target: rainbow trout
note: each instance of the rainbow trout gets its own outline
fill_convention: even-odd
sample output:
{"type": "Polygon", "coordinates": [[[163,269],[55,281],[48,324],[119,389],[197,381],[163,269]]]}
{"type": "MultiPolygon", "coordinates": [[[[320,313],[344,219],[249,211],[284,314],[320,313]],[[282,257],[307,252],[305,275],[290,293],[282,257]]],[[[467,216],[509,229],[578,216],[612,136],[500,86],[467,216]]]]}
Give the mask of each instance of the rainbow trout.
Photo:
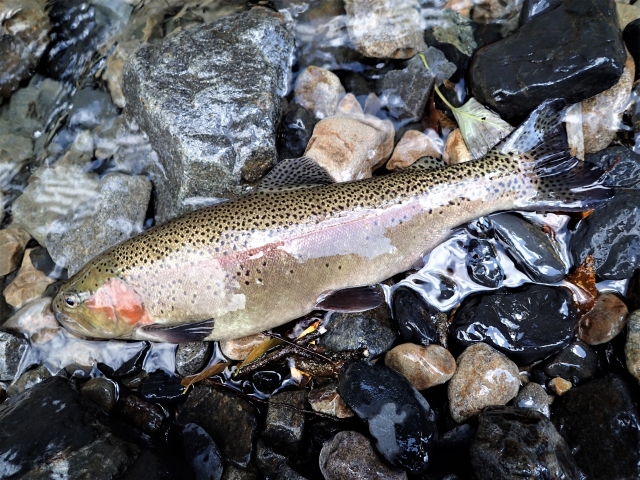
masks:
{"type": "Polygon", "coordinates": [[[192,212],[151,229],[109,249],[92,260],[63,286],[53,302],[53,309],[59,322],[71,332],[87,337],[131,339],[174,342],[236,338],[273,328],[306,314],[320,306],[331,310],[331,294],[353,287],[372,285],[408,269],[449,236],[452,228],[500,210],[586,210],[612,194],[600,184],[601,171],[570,156],[561,119],[563,100],[546,101],[517,129],[480,160],[435,169],[428,158],[398,173],[352,182],[320,185],[323,176],[302,160],[295,169],[291,161],[278,165],[266,179],[262,189],[237,199],[192,212]]]}

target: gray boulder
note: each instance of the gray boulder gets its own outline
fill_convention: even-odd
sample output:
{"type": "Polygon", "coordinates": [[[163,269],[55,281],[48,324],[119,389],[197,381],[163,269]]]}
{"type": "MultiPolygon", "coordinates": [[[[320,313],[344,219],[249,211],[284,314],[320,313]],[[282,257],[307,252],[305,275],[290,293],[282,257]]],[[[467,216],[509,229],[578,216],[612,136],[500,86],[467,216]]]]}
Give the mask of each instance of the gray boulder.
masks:
{"type": "Polygon", "coordinates": [[[157,220],[161,222],[218,198],[228,198],[241,193],[243,184],[257,181],[277,160],[275,138],[282,107],[282,97],[287,92],[294,48],[294,38],[285,25],[282,15],[262,8],[255,8],[250,11],[222,18],[215,22],[186,29],[156,44],[143,46],[130,57],[124,69],[123,88],[127,104],[126,113],[145,131],[158,154],[163,171],[155,185],[157,189],[157,220]]]}

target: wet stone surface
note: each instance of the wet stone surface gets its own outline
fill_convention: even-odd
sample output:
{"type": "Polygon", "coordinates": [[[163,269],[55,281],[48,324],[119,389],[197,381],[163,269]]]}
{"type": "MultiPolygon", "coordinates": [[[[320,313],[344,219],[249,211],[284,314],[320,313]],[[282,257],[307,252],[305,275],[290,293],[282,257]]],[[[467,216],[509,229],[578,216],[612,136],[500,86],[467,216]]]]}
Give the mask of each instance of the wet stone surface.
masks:
{"type": "Polygon", "coordinates": [[[580,473],[569,447],[552,423],[542,414],[533,410],[510,407],[489,407],[480,414],[477,434],[471,449],[471,460],[478,480],[502,479],[506,480],[525,476],[529,478],[555,480],[580,478],[580,473]]]}
{"type": "Polygon", "coordinates": [[[13,380],[17,373],[22,359],[28,347],[28,343],[23,339],[9,333],[4,332],[0,332],[0,381],[9,381],[13,380]]]}
{"type": "Polygon", "coordinates": [[[361,362],[349,364],[343,371],[339,379],[338,391],[341,396],[358,417],[368,422],[369,431],[376,440],[376,447],[386,460],[412,473],[418,474],[426,469],[430,460],[430,451],[438,433],[435,421],[435,413],[424,398],[403,376],[391,369],[382,365],[371,365],[361,362]]]}
{"type": "Polygon", "coordinates": [[[579,384],[593,377],[598,372],[599,366],[599,361],[597,353],[583,342],[576,340],[571,343],[559,354],[548,361],[544,368],[545,374],[550,377],[560,377],[575,384],[579,384]]]}
{"type": "Polygon", "coordinates": [[[513,402],[513,406],[522,409],[530,409],[538,411],[548,418],[550,417],[550,400],[548,395],[544,389],[539,383],[531,382],[521,388],[513,402]]]}
{"type": "Polygon", "coordinates": [[[83,396],[91,401],[103,410],[108,413],[112,410],[116,403],[117,399],[117,387],[115,383],[105,378],[99,377],[88,380],[80,389],[80,391],[83,396]]]}
{"type": "Polygon", "coordinates": [[[196,480],[219,480],[222,478],[224,465],[222,456],[218,448],[211,438],[204,429],[195,424],[191,423],[184,426],[182,433],[185,454],[195,474],[196,480]]]}
{"type": "Polygon", "coordinates": [[[467,271],[471,279],[480,285],[490,288],[495,288],[499,287],[504,278],[504,272],[497,259],[497,254],[495,248],[492,243],[487,240],[479,239],[471,239],[466,247],[468,252],[466,260],[467,271]]]}
{"type": "Polygon", "coordinates": [[[512,292],[505,290],[490,294],[476,296],[465,300],[457,312],[450,328],[450,337],[460,345],[466,346],[478,342],[485,342],[503,353],[520,365],[526,365],[545,358],[562,350],[572,338],[576,312],[569,293],[562,288],[537,285],[529,285],[512,292]]]}
{"type": "Polygon", "coordinates": [[[640,184],[640,155],[636,153],[631,149],[623,146],[617,146],[608,148],[594,153],[590,153],[585,156],[585,161],[595,164],[606,171],[604,183],[608,186],[623,188],[632,188],[637,189],[640,184]]]}
{"type": "Polygon", "coordinates": [[[290,104],[278,129],[277,142],[278,154],[280,159],[285,159],[302,157],[313,132],[317,120],[312,112],[297,103],[290,104]]]}
{"type": "Polygon", "coordinates": [[[640,475],[640,419],[631,388],[622,378],[614,374],[609,374],[604,377],[589,382],[582,386],[575,387],[554,402],[552,412],[552,420],[558,430],[567,441],[574,454],[576,462],[588,477],[596,480],[634,478],[640,475]]]}
{"type": "Polygon", "coordinates": [[[124,401],[122,409],[124,414],[129,420],[135,426],[145,433],[152,434],[159,430],[165,417],[161,407],[145,401],[134,395],[129,395],[124,401]]]}
{"type": "Polygon", "coordinates": [[[211,355],[213,348],[212,342],[193,342],[191,343],[187,343],[179,344],[176,353],[176,369],[177,373],[183,376],[187,376],[194,375],[200,371],[205,366],[211,355]]]}
{"type": "Polygon", "coordinates": [[[305,415],[302,410],[305,410],[307,392],[303,390],[293,391],[282,392],[272,396],[269,400],[264,427],[261,433],[263,438],[269,442],[269,444],[277,447],[284,448],[288,451],[296,449],[303,435],[305,422],[305,415]]]}
{"type": "Polygon", "coordinates": [[[443,314],[437,309],[429,304],[417,293],[413,290],[405,287],[400,287],[395,292],[392,300],[393,314],[398,324],[401,340],[405,342],[413,343],[425,346],[434,343],[438,340],[438,324],[442,322],[443,314]]]}
{"type": "Polygon", "coordinates": [[[397,371],[410,381],[416,389],[421,390],[447,382],[454,373],[456,366],[455,360],[448,350],[438,345],[430,345],[426,347],[409,343],[405,343],[397,346],[387,352],[385,356],[385,364],[397,371]]]}
{"type": "Polygon", "coordinates": [[[608,342],[621,333],[624,328],[628,314],[628,310],[624,302],[616,295],[612,293],[604,293],[597,296],[594,306],[591,310],[581,317],[578,324],[577,333],[578,338],[589,345],[596,345],[608,342]]]}

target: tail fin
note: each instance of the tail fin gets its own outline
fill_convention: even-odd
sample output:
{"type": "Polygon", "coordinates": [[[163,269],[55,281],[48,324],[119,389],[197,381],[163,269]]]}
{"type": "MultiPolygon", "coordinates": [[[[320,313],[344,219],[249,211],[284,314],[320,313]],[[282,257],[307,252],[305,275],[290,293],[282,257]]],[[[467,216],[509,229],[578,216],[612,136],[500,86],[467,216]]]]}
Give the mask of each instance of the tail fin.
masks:
{"type": "Polygon", "coordinates": [[[523,123],[488,154],[509,155],[520,159],[521,168],[530,179],[534,187],[535,191],[518,202],[518,208],[525,210],[547,209],[562,211],[581,211],[590,209],[613,196],[613,191],[603,185],[604,172],[594,165],[579,160],[571,156],[566,133],[562,120],[566,102],[560,98],[546,101],[533,111],[523,123]]]}

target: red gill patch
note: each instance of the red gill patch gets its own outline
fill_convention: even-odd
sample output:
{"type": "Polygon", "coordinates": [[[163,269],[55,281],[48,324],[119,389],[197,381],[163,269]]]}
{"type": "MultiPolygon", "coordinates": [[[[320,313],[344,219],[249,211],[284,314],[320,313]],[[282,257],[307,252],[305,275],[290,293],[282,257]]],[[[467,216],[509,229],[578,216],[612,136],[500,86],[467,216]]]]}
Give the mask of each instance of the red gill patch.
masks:
{"type": "Polygon", "coordinates": [[[103,312],[110,321],[122,320],[131,325],[140,323],[145,324],[152,323],[146,313],[143,301],[135,289],[119,278],[112,278],[99,287],[96,291],[86,302],[86,306],[91,309],[103,312]]]}

